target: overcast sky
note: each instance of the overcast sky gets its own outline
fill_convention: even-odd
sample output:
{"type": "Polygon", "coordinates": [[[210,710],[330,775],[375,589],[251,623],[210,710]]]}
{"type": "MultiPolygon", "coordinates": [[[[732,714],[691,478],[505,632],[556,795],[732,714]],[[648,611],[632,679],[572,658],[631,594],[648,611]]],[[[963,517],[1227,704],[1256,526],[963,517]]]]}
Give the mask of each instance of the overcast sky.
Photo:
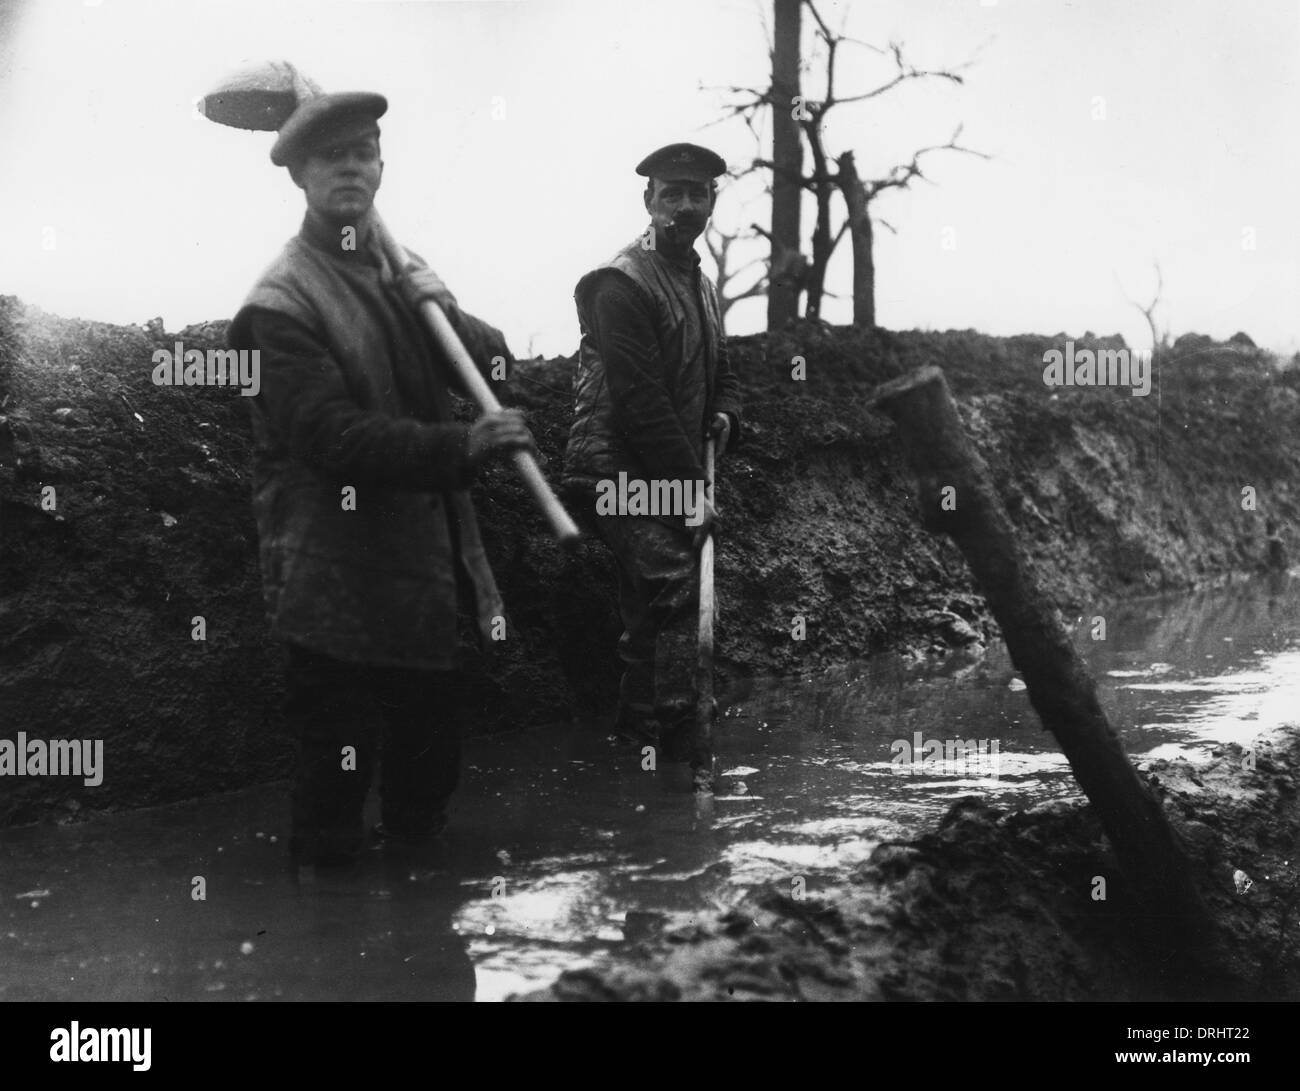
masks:
{"type": "MultiPolygon", "coordinates": [[[[289,58],[328,90],[381,90],[391,102],[382,124],[385,179],[377,203],[396,235],[431,261],[467,309],[504,329],[516,354],[572,352],[578,339],[571,294],[575,280],[644,228],[637,161],[656,146],[683,139],[711,145],[735,168],[754,158],[755,140],[740,123],[716,125],[728,96],[719,87],[765,83],[770,0],[350,0],[340,3],[275,0],[0,0],[0,189],[11,225],[0,253],[0,290],[60,314],[127,323],[162,315],[169,329],[233,314],[255,278],[301,221],[302,194],[267,157],[274,135],[225,129],[198,117],[191,103],[233,69],[256,59],[289,58]]],[[[819,5],[828,22],[876,45],[899,40],[917,67],[969,65],[964,86],[922,81],[830,115],[828,149],[855,149],[861,172],[873,177],[965,124],[963,141],[994,159],[939,153],[925,162],[934,183],[883,196],[876,208],[899,232],[877,237],[878,321],[888,328],[973,328],[996,334],[1121,331],[1135,347],[1150,345],[1144,321],[1123,295],[1150,296],[1153,258],[1164,267],[1164,325],[1226,337],[1240,329],[1281,352],[1300,349],[1300,214],[1297,210],[1300,0],[887,0],[819,5]]],[[[840,60],[841,91],[866,90],[891,76],[890,61],[846,45],[840,60]]],[[[716,220],[728,226],[766,220],[767,210],[739,184],[721,196],[716,220]]],[[[764,304],[750,300],[731,313],[731,333],[758,329],[764,304]]],[[[848,295],[848,243],[828,287],[848,295]]],[[[827,302],[825,317],[841,323],[851,315],[848,299],[827,302]]],[[[805,76],[809,91],[822,86],[816,63],[805,76]]]]}

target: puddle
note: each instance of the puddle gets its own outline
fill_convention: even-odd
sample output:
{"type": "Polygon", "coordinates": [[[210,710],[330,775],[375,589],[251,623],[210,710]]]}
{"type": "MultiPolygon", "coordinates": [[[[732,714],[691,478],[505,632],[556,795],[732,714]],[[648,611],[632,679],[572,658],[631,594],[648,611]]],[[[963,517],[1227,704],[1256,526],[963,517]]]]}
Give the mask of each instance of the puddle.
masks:
{"type": "MultiPolygon", "coordinates": [[[[809,679],[757,681],[732,694],[718,730],[721,777],[715,801],[698,801],[642,769],[639,754],[585,723],[473,741],[446,846],[418,852],[373,851],[355,875],[300,885],[286,871],[287,791],[275,785],[63,827],[43,826],[0,832],[0,1000],[255,1000],[497,999],[545,984],[625,939],[654,934],[666,918],[726,909],[755,884],[816,887],[843,881],[882,839],[912,836],[930,825],[961,795],[980,794],[1009,807],[1078,795],[1064,760],[1038,723],[1004,653],[996,651],[979,664],[927,675],[893,657],[850,665],[809,679]],[[959,739],[979,744],[975,757],[941,747],[959,739]]],[[[1272,577],[1194,595],[1134,602],[1107,612],[1107,641],[1090,640],[1090,618],[1077,627],[1077,640],[1098,678],[1103,704],[1133,756],[1202,756],[1220,742],[1243,743],[1294,718],[1300,703],[1300,587],[1272,577]]]]}

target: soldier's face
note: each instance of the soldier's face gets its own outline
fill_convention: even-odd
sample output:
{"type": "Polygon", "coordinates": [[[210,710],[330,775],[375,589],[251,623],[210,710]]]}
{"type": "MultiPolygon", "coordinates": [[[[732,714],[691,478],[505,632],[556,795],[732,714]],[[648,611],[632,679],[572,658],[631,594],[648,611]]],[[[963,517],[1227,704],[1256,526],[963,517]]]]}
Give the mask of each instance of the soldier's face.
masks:
{"type": "Polygon", "coordinates": [[[295,181],[304,191],[309,208],[328,221],[338,223],[353,223],[370,209],[381,182],[383,167],[378,140],[372,135],[322,145],[313,151],[296,168],[293,175],[295,181]]]}
{"type": "Polygon", "coordinates": [[[654,193],[646,196],[645,203],[653,224],[671,239],[686,244],[692,243],[703,232],[711,214],[713,200],[708,182],[684,179],[653,179],[654,193]]]}

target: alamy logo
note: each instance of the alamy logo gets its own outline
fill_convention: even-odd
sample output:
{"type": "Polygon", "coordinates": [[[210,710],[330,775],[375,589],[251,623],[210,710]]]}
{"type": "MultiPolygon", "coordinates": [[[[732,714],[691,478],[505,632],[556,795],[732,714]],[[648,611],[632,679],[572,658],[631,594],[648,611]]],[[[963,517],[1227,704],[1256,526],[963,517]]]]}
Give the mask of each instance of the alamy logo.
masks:
{"type": "Polygon", "coordinates": [[[50,1060],[56,1062],[131,1062],[134,1071],[148,1071],[151,1066],[151,1028],[82,1028],[77,1021],[72,1021],[69,1028],[56,1028],[51,1033],[50,1060]]]}
{"type": "Polygon", "coordinates": [[[1043,354],[1043,381],[1048,387],[1061,386],[1130,386],[1132,396],[1147,396],[1151,389],[1151,357],[1149,353],[1131,353],[1127,348],[1115,350],[1109,349],[1093,350],[1084,348],[1076,349],[1072,340],[1066,342],[1064,353],[1056,349],[1049,350],[1043,354]]]}
{"type": "Polygon", "coordinates": [[[209,349],[206,353],[198,349],[185,349],[182,342],[177,341],[174,350],[158,349],[152,353],[152,382],[160,386],[240,386],[242,396],[256,396],[260,390],[260,350],[209,349]]]}
{"type": "Polygon", "coordinates": [[[996,739],[926,739],[919,731],[914,733],[912,740],[899,739],[890,744],[892,772],[898,775],[915,775],[998,778],[1000,771],[1000,742],[996,739]]]}
{"type": "Polygon", "coordinates": [[[0,776],[82,776],[84,786],[98,786],[103,780],[103,740],[74,739],[28,740],[25,732],[19,731],[16,740],[0,739],[0,776]]]}
{"type": "Polygon", "coordinates": [[[596,515],[617,515],[684,516],[686,526],[699,526],[703,520],[703,507],[706,494],[704,481],[675,479],[647,481],[628,477],[627,472],[619,472],[618,480],[602,479],[596,485],[596,515]]]}

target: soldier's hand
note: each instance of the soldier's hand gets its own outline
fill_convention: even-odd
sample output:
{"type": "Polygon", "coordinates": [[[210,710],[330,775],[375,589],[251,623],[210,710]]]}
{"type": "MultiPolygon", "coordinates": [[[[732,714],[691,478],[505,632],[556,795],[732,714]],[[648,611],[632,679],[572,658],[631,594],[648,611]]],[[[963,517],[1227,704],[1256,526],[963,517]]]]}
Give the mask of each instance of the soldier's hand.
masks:
{"type": "Polygon", "coordinates": [[[398,278],[398,285],[403,297],[412,308],[418,310],[420,303],[426,300],[433,302],[450,315],[458,309],[457,301],[440,277],[433,270],[426,268],[409,268],[398,278]]]}
{"type": "Polygon", "coordinates": [[[470,429],[467,456],[471,466],[477,467],[491,456],[516,450],[527,450],[536,456],[538,452],[534,438],[524,421],[522,412],[517,409],[503,409],[498,411],[485,413],[474,422],[470,429]]]}
{"type": "Polygon", "coordinates": [[[701,521],[694,529],[693,549],[699,551],[710,534],[717,530],[719,522],[719,517],[712,501],[705,497],[701,497],[701,521]]]}
{"type": "Polygon", "coordinates": [[[709,433],[716,438],[715,454],[718,459],[723,456],[727,448],[731,432],[731,424],[730,417],[725,413],[719,412],[715,414],[709,433]]]}

